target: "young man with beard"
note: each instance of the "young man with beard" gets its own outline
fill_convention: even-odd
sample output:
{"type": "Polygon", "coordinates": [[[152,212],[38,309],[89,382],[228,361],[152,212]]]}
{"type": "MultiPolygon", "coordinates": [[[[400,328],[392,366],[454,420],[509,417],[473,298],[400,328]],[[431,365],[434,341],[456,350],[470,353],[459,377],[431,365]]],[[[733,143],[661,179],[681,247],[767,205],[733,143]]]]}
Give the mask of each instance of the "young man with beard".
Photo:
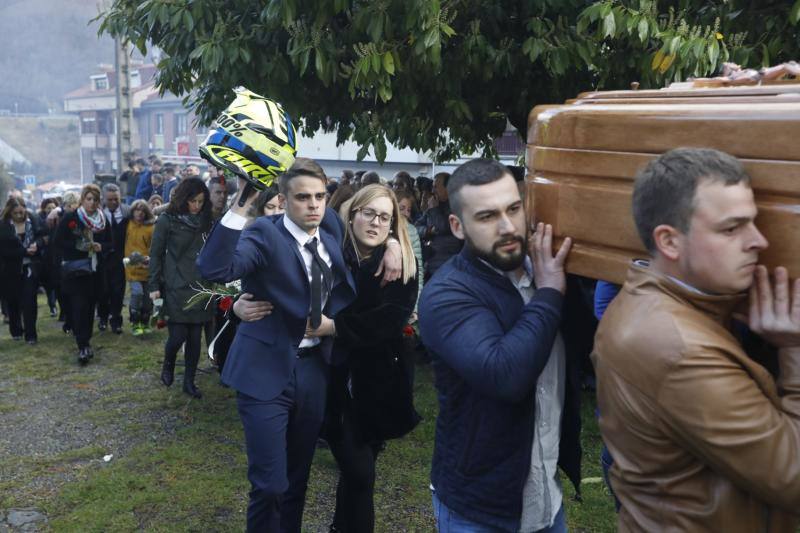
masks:
{"type": "Polygon", "coordinates": [[[800,517],[800,279],[791,290],[786,269],[775,268],[773,289],[765,267],[757,265],[759,254],[769,245],[755,224],[757,212],[749,177],[736,159],[717,150],[684,148],[668,152],[651,161],[636,178],[632,208],[637,230],[651,257],[650,263],[638,261],[630,266],[624,286],[603,315],[595,342],[594,354],[601,433],[615,461],[610,471],[611,484],[622,505],[619,518],[619,531],[656,531],[795,532],[800,517]],[[775,362],[745,351],[735,335],[731,320],[735,307],[744,303],[749,289],[749,327],[777,348],[777,379],[757,360],[775,362]]]}
{"type": "Polygon", "coordinates": [[[554,257],[552,251],[552,227],[539,224],[529,244],[527,218],[517,184],[507,168],[495,161],[480,158],[461,165],[450,178],[447,188],[452,212],[448,219],[453,235],[465,241],[462,251],[447,262],[425,287],[419,307],[422,338],[432,355],[439,404],[431,478],[434,510],[439,532],[566,531],[557,464],[562,467],[577,489],[580,483],[579,398],[576,340],[587,336],[559,330],[564,326],[577,326],[576,321],[563,320],[566,285],[564,263],[572,242],[567,238],[554,257]]]}

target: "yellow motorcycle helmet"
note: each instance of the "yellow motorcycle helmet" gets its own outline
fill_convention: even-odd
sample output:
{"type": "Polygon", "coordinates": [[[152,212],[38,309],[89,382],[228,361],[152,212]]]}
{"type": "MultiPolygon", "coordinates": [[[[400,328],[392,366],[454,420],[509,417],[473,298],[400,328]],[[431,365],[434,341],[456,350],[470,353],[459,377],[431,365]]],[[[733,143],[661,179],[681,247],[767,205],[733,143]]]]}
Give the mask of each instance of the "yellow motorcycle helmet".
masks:
{"type": "Polygon", "coordinates": [[[240,176],[258,190],[263,190],[272,185],[276,177],[287,170],[294,163],[296,152],[296,131],[289,116],[278,103],[241,87],[234,90],[236,98],[219,116],[205,140],[199,147],[200,155],[212,164],[240,176]]]}

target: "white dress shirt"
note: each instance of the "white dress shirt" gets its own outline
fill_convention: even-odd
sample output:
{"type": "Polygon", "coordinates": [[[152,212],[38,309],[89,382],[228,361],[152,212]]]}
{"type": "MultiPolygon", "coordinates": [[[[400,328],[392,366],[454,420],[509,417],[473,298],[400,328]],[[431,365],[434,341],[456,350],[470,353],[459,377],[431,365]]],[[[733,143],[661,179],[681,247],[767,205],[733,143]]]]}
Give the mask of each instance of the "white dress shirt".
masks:
{"type": "MultiPolygon", "coordinates": [[[[309,234],[292,221],[287,215],[283,215],[283,225],[295,240],[304,262],[310,287],[312,277],[311,270],[313,255],[304,245],[312,239],[317,237],[317,251],[323,261],[330,267],[332,266],[332,261],[328,252],[322,240],[319,235],[319,229],[315,227],[314,234],[309,234]]],[[[239,230],[243,229],[248,221],[246,217],[240,215],[230,210],[221,219],[222,225],[231,229],[239,230]]],[[[304,337],[299,346],[301,348],[311,347],[320,343],[319,337],[304,337]]],[[[323,291],[322,300],[322,309],[324,310],[329,294],[323,291]]],[[[311,308],[311,304],[309,300],[309,315],[311,308]]]]}

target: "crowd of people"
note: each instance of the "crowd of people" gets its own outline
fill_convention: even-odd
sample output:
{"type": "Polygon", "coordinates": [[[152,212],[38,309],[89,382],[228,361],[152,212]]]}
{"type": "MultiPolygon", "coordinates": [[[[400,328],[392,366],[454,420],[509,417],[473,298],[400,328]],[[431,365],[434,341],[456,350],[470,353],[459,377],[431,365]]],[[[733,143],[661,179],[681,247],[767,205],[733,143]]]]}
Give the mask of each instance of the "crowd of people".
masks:
{"type": "Polygon", "coordinates": [[[756,209],[748,176],[735,158],[713,150],[679,148],[654,159],[637,176],[633,198],[633,218],[650,257],[632,263],[624,286],[590,282],[565,273],[571,239],[553,249],[553,228],[541,223],[531,229],[517,170],[480,158],[428,179],[399,172],[387,180],[375,172],[350,172],[330,180],[317,162],[301,157],[268,188],[250,195],[245,181],[229,179],[214,168],[203,178],[196,167],[176,172],[157,160],[136,160],[122,180],[133,193],[123,202],[118,185],[86,185],[79,194],[45,200],[35,214],[16,196],[9,197],[0,217],[1,295],[11,337],[36,344],[37,295],[44,290],[50,311],[75,338],[79,363],[89,363],[95,316],[100,330],[123,334],[122,308],[127,283],[130,333],[148,335],[154,315],[166,320],[168,330],[160,380],[171,387],[179,351],[185,358],[183,392],[197,399],[203,396],[194,382],[204,334],[221,374],[221,384],[233,388],[245,435],[250,483],[247,531],[300,532],[311,461],[320,435],[326,440],[340,469],[332,532],[373,532],[376,462],[387,440],[403,437],[420,422],[413,400],[414,354],[408,349],[407,334],[418,330],[434,372],[439,405],[429,488],[439,532],[561,532],[567,529],[559,467],[581,495],[580,401],[589,355],[596,371],[599,422],[605,446],[601,460],[624,531],[795,531],[800,500],[800,382],[800,281],[791,285],[785,268],[775,269],[772,279],[757,257],[768,244],[755,225],[756,209]],[[201,287],[239,282],[239,294],[228,304],[186,306],[201,287]]]}

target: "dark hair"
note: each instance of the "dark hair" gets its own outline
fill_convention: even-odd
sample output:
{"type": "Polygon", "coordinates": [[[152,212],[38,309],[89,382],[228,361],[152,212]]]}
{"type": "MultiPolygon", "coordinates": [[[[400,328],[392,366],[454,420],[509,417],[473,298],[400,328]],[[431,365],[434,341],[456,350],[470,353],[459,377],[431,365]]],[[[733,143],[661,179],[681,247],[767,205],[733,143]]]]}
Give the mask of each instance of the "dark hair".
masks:
{"type": "Polygon", "coordinates": [[[381,183],[379,174],[374,171],[368,171],[363,174],[361,178],[361,186],[363,187],[372,184],[379,184],[381,183]]]}
{"type": "Polygon", "coordinates": [[[40,204],[40,211],[44,212],[45,209],[48,204],[52,203],[58,206],[57,198],[53,197],[49,197],[43,199],[40,204]]]}
{"type": "Polygon", "coordinates": [[[417,190],[421,192],[431,192],[432,190],[433,181],[429,178],[425,176],[418,176],[415,181],[417,190]]]}
{"type": "MultiPolygon", "coordinates": [[[[447,188],[451,175],[449,172],[439,172],[434,175],[433,180],[434,183],[439,179],[441,178],[443,182],[443,186],[447,188]]],[[[449,196],[449,191],[448,194],[449,196]]]]}
{"type": "Polygon", "coordinates": [[[27,207],[24,201],[14,196],[8,198],[5,206],[0,214],[0,219],[4,221],[9,220],[12,211],[17,207],[21,207],[25,208],[27,214],[27,207]]]}
{"type": "Polygon", "coordinates": [[[258,196],[253,205],[256,217],[259,217],[263,215],[265,205],[279,193],[278,186],[274,184],[259,192],[258,196]]]}
{"type": "Polygon", "coordinates": [[[297,157],[291,167],[285,173],[281,174],[278,180],[279,186],[279,191],[284,194],[287,194],[290,181],[296,177],[301,176],[314,177],[323,181],[323,184],[327,184],[327,178],[322,167],[313,160],[308,158],[297,157]]]}
{"type": "Polygon", "coordinates": [[[134,164],[143,166],[147,166],[147,162],[146,160],[142,158],[139,158],[134,161],[134,164]]]}
{"type": "Polygon", "coordinates": [[[337,212],[338,212],[342,204],[354,196],[355,192],[355,188],[349,184],[343,184],[338,187],[329,200],[327,206],[337,212]]]}
{"type": "MultiPolygon", "coordinates": [[[[467,162],[459,166],[449,178],[445,178],[451,211],[455,214],[460,217],[462,209],[459,192],[465,186],[479,186],[495,182],[506,176],[513,177],[506,167],[502,164],[495,160],[479,158],[467,162]]],[[[442,173],[436,175],[438,178],[442,173]]]]}
{"type": "Polygon", "coordinates": [[[524,180],[525,176],[525,167],[521,166],[513,165],[505,165],[511,175],[514,177],[515,181],[520,182],[524,180]]]}
{"type": "Polygon", "coordinates": [[[678,148],[665,153],[649,162],[637,175],[635,179],[632,202],[633,217],[640,237],[644,245],[651,254],[657,252],[652,232],[658,225],[667,224],[686,234],[689,230],[693,212],[696,189],[701,180],[719,181],[727,186],[742,183],[750,187],[750,178],[739,161],[731,155],[712,149],[690,148],[678,148]]]}
{"type": "Polygon", "coordinates": [[[406,190],[399,190],[394,192],[397,198],[398,204],[402,201],[407,199],[411,201],[411,219],[412,223],[416,218],[419,210],[417,200],[412,190],[404,189],[406,190]]]}
{"type": "Polygon", "coordinates": [[[414,190],[414,184],[412,179],[409,173],[405,171],[399,171],[393,176],[393,181],[399,179],[404,185],[405,189],[412,191],[414,190]]]}
{"type": "Polygon", "coordinates": [[[161,173],[165,175],[175,175],[176,170],[174,165],[168,163],[164,165],[161,169],[161,173]]]}
{"type": "Polygon", "coordinates": [[[166,212],[172,215],[180,215],[188,213],[188,202],[197,195],[203,193],[204,201],[200,214],[202,221],[201,225],[204,231],[210,227],[211,221],[211,208],[209,191],[201,178],[197,177],[191,177],[183,180],[175,187],[172,198],[168,205],[166,212]]]}
{"type": "Polygon", "coordinates": [[[346,169],[342,171],[342,172],[340,180],[344,182],[348,182],[352,180],[354,176],[354,174],[352,170],[346,169]]]}

